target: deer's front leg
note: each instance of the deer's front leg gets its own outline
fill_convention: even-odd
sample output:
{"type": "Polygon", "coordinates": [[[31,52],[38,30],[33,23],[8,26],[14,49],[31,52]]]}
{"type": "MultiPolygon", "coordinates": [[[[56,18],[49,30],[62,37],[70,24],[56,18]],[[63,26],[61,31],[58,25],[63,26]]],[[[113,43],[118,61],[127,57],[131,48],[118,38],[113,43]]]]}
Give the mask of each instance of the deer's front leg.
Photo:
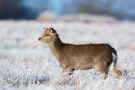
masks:
{"type": "Polygon", "coordinates": [[[74,75],[72,75],[74,70],[71,70],[63,69],[63,72],[62,77],[68,80],[72,80],[73,76],[74,75]]]}
{"type": "Polygon", "coordinates": [[[74,69],[72,65],[67,65],[63,64],[61,65],[63,68],[63,72],[62,76],[67,76],[67,75],[71,76],[73,73],[74,69]]]}
{"type": "Polygon", "coordinates": [[[63,74],[61,75],[65,76],[69,75],[70,76],[73,74],[74,70],[71,70],[63,69],[63,74]]]}

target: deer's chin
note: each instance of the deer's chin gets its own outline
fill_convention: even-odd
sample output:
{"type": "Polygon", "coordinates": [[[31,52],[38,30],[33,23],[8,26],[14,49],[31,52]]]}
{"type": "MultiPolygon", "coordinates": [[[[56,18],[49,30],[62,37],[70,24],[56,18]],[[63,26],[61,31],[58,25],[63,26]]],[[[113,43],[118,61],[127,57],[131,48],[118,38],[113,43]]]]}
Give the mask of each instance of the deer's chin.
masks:
{"type": "Polygon", "coordinates": [[[49,43],[45,40],[42,40],[42,42],[47,43],[49,43]]]}
{"type": "Polygon", "coordinates": [[[38,40],[45,43],[43,39],[38,40]]]}
{"type": "Polygon", "coordinates": [[[40,39],[41,42],[48,44],[50,43],[48,40],[40,39]]]}
{"type": "Polygon", "coordinates": [[[43,42],[44,41],[40,39],[39,41],[43,42]]]}

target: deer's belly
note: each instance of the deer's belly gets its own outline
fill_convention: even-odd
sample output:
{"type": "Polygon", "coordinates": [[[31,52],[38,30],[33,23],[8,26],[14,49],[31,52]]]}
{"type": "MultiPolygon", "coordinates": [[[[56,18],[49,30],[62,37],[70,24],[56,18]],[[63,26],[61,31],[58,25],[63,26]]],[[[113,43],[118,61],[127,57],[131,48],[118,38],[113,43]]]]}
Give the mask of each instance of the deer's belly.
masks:
{"type": "Polygon", "coordinates": [[[75,69],[79,69],[83,70],[92,69],[93,68],[93,64],[76,64],[75,67],[75,69]]]}

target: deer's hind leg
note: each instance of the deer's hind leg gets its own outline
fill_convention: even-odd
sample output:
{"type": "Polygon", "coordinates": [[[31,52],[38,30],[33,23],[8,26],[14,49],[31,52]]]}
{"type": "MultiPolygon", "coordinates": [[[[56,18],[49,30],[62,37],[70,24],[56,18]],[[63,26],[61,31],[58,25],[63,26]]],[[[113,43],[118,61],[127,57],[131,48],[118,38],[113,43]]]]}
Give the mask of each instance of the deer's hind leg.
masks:
{"type": "Polygon", "coordinates": [[[109,69],[109,72],[113,74],[118,78],[120,79],[120,78],[122,74],[116,67],[112,64],[109,69]]]}
{"type": "Polygon", "coordinates": [[[108,75],[108,70],[107,72],[108,66],[106,62],[104,63],[99,63],[95,65],[95,69],[101,73],[103,78],[106,79],[108,75]]]}

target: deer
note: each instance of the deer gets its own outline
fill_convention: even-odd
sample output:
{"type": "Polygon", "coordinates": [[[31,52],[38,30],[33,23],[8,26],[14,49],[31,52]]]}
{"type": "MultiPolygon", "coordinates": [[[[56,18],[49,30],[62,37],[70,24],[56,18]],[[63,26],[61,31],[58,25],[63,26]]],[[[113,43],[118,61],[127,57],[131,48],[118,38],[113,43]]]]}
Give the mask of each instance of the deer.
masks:
{"type": "Polygon", "coordinates": [[[120,71],[116,68],[117,58],[118,57],[117,54],[116,50],[108,44],[80,44],[80,45],[64,43],[60,40],[59,36],[56,31],[56,30],[52,28],[53,27],[47,28],[43,27],[44,31],[43,35],[38,39],[40,41],[47,44],[48,45],[50,50],[54,56],[55,56],[58,61],[60,65],[63,69],[63,72],[70,74],[73,73],[74,70],[82,70],[95,69],[102,74],[103,79],[106,79],[108,75],[108,72],[115,75],[116,77],[120,79],[121,75],[122,75],[121,71],[120,71]]]}

